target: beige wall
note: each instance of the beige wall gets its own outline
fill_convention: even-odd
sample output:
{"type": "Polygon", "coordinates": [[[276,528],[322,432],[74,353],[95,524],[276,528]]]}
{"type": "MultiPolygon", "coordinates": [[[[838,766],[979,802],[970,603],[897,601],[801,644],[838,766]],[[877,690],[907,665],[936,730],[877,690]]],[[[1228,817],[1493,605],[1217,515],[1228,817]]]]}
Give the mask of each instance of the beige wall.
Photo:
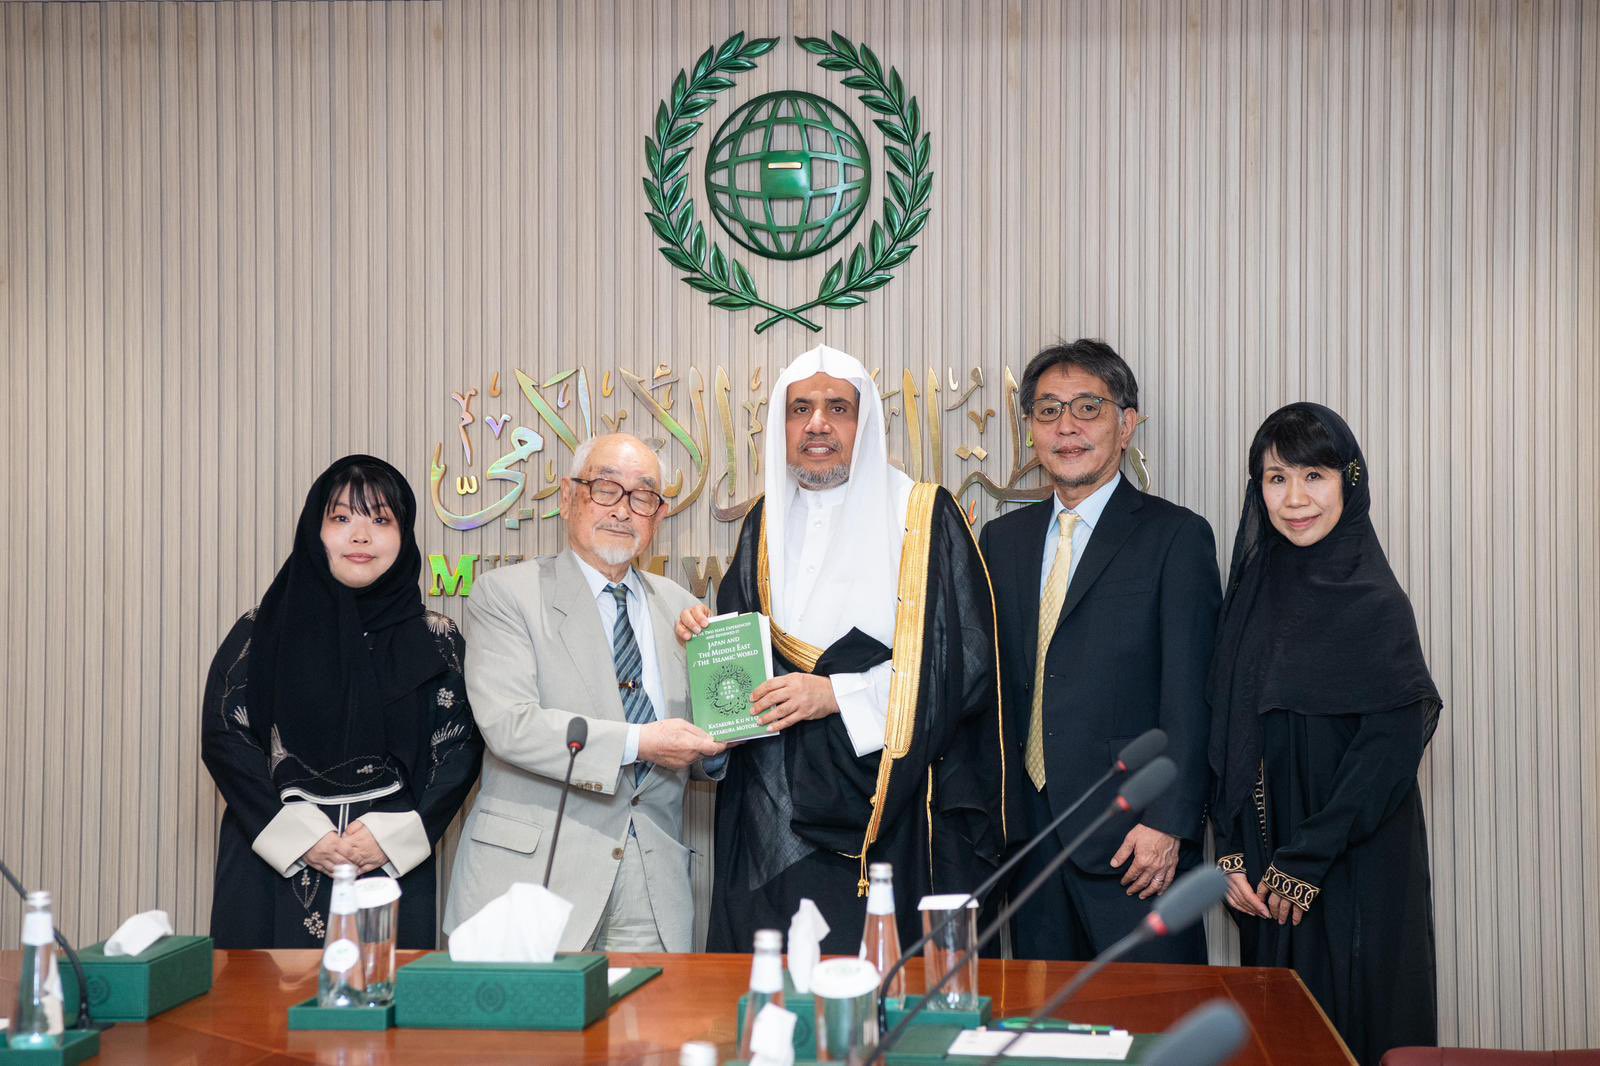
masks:
{"type": "MultiPolygon", "coordinates": [[[[863,107],[791,39],[841,29],[900,68],[933,133],[934,211],[920,250],[864,308],[824,314],[825,339],[881,369],[885,388],[982,369],[985,387],[939,420],[944,481],[1013,472],[1003,375],[1054,336],[1103,335],[1125,352],[1141,377],[1155,489],[1203,513],[1230,547],[1249,434],[1282,401],[1317,398],[1348,416],[1374,466],[1375,518],[1417,614],[1447,710],[1423,769],[1434,860],[1443,1036],[1464,1043],[1535,1047],[1600,1044],[1600,741],[1596,380],[1600,9],[1590,3],[912,3],[572,3],[0,4],[0,344],[4,350],[6,612],[0,616],[0,852],[32,882],[56,887],[68,932],[89,941],[129,911],[162,905],[185,931],[205,926],[219,801],[197,758],[199,693],[214,645],[275,572],[306,484],[337,454],[365,449],[394,459],[423,494],[435,445],[443,444],[446,505],[467,511],[499,490],[457,497],[455,475],[479,473],[508,446],[477,420],[464,467],[451,392],[477,387],[473,409],[545,431],[512,378],[586,369],[596,419],[628,410],[627,428],[667,436],[622,383],[602,396],[605,370],[677,377],[673,410],[707,448],[713,485],[728,458],[715,405],[717,368],[727,368],[740,466],[721,506],[754,492],[741,410],[812,337],[788,323],[757,338],[752,315],[711,310],[661,261],[642,215],[642,140],[676,70],[737,28],[786,39],[705,116],[714,129],[739,101],[784,86],[827,93],[866,125],[863,107]],[[691,418],[695,381],[703,381],[709,425],[691,418]],[[960,445],[987,448],[987,461],[958,459],[960,445]],[[981,432],[965,412],[1000,411],[981,432]]],[[[425,511],[419,533],[427,551],[534,554],[559,546],[552,520],[456,533],[425,511]]],[[[662,532],[673,560],[728,550],[735,527],[711,516],[709,488],[662,532]]],[[[762,291],[799,302],[824,267],[785,268],[744,255],[762,291]]],[[[529,464],[530,494],[569,452],[550,433],[529,464]]],[[[908,455],[904,395],[893,400],[892,451],[908,455]]],[[[709,129],[694,142],[691,193],[697,196],[709,129]]],[[[671,440],[664,450],[693,486],[699,471],[671,440]]],[[[0,931],[19,924],[16,902],[0,896],[0,931]]]]}

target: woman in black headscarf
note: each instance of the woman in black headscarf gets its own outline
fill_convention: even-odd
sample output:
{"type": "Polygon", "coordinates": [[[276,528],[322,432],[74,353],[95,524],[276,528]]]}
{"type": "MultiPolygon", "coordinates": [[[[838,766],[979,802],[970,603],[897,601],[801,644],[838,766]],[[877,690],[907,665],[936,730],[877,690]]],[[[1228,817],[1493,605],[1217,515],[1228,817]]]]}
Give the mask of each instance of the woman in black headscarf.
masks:
{"type": "Polygon", "coordinates": [[[460,807],[478,773],[483,748],[468,706],[462,673],[463,639],[451,619],[424,609],[420,591],[421,557],[414,538],[415,498],[400,473],[382,460],[358,454],[337,461],[313,483],[296,528],[293,550],[258,605],[236,622],[212,662],[204,698],[201,755],[227,805],[220,828],[211,927],[218,948],[318,947],[325,934],[333,868],[349,861],[364,875],[380,872],[400,879],[399,947],[434,947],[436,936],[436,876],[433,848],[460,807]]]}
{"type": "Polygon", "coordinates": [[[1347,424],[1320,404],[1296,403],[1271,415],[1257,432],[1249,453],[1250,472],[1209,685],[1213,719],[1210,760],[1218,784],[1213,809],[1219,866],[1229,875],[1228,903],[1240,933],[1243,964],[1294,967],[1361,1062],[1374,1066],[1390,1047],[1436,1043],[1435,957],[1427,844],[1417,770],[1443,705],[1424,661],[1411,603],[1398,585],[1370,521],[1370,470],[1347,424]]]}

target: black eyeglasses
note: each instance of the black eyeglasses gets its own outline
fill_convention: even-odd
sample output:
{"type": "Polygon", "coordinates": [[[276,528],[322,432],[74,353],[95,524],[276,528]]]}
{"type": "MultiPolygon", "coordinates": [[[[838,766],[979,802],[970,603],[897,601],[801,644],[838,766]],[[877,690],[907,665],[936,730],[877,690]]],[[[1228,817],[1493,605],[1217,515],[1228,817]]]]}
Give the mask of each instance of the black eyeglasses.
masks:
{"type": "Polygon", "coordinates": [[[651,517],[658,511],[664,499],[663,495],[647,489],[626,490],[620,483],[604,478],[587,479],[574,477],[569,480],[587,487],[594,502],[603,506],[611,506],[620,500],[625,494],[628,498],[628,506],[633,513],[641,517],[651,517]]]}
{"type": "Polygon", "coordinates": [[[1069,412],[1077,422],[1092,422],[1098,419],[1107,407],[1120,410],[1120,406],[1108,398],[1084,394],[1065,402],[1053,400],[1034,401],[1028,412],[1031,420],[1046,424],[1056,422],[1064,412],[1069,412]]]}

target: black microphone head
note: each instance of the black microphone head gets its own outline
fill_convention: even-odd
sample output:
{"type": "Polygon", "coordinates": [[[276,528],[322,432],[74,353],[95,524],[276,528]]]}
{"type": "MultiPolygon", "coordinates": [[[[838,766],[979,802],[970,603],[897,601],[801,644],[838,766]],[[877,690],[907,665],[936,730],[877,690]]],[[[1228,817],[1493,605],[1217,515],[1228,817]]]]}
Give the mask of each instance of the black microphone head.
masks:
{"type": "Polygon", "coordinates": [[[1142,810],[1157,798],[1170,786],[1177,776],[1177,769],[1173,761],[1165,756],[1158,756],[1146,766],[1131,775],[1123,785],[1114,802],[1120,810],[1136,812],[1142,810]]]}
{"type": "Polygon", "coordinates": [[[1143,1066],[1217,1066],[1232,1057],[1242,1046],[1248,1034],[1248,1026],[1238,1008],[1226,1000],[1214,1000],[1186,1014],[1165,1034],[1142,1060],[1143,1066]]]}
{"type": "Polygon", "coordinates": [[[1160,936],[1181,931],[1199,921],[1206,911],[1223,899],[1227,891],[1227,876],[1214,865],[1206,864],[1192,870],[1177,879],[1170,889],[1156,899],[1146,923],[1160,936]]]}
{"type": "Polygon", "coordinates": [[[1134,773],[1141,769],[1155,758],[1164,753],[1168,739],[1166,733],[1158,728],[1154,728],[1137,737],[1123,748],[1117,757],[1117,769],[1124,773],[1134,773]]]}
{"type": "Polygon", "coordinates": [[[581,716],[573,716],[569,721],[566,744],[570,751],[574,753],[581,751],[586,744],[588,730],[587,719],[581,716]]]}

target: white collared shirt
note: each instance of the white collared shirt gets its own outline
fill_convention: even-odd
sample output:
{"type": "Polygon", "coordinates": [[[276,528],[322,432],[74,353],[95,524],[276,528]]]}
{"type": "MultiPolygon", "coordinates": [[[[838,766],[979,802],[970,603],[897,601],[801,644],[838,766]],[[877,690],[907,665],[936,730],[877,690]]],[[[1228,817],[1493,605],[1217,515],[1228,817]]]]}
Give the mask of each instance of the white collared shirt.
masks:
{"type": "MultiPolygon", "coordinates": [[[[1070,510],[1080,518],[1072,534],[1072,553],[1068,576],[1068,587],[1079,565],[1085,550],[1110,498],[1120,483],[1122,477],[1119,471],[1112,479],[1070,510]]],[[[1068,510],[1058,494],[1052,493],[1053,507],[1042,556],[1039,589],[1041,600],[1056,553],[1062,513],[1068,510]]]]}
{"type": "MultiPolygon", "coordinates": [[[[822,490],[795,489],[795,499],[788,510],[785,573],[791,584],[786,596],[799,626],[808,609],[829,610],[828,605],[812,604],[812,594],[826,561],[839,508],[846,500],[845,486],[822,490]]],[[[887,720],[887,704],[892,671],[890,662],[884,662],[861,673],[836,673],[829,677],[841,718],[858,758],[883,749],[887,720]]],[[[839,545],[838,549],[848,551],[848,545],[839,545]]]]}
{"type": "MultiPolygon", "coordinates": [[[[641,654],[641,666],[643,685],[657,720],[661,719],[665,702],[664,692],[648,606],[645,600],[643,579],[631,565],[621,582],[628,590],[627,600],[628,618],[641,654]]],[[[613,640],[617,616],[617,604],[614,594],[606,589],[613,583],[574,552],[574,557],[594,596],[608,645],[615,651],[613,640]]],[[[622,765],[636,763],[641,724],[630,723],[623,752],[622,765]]]]}

